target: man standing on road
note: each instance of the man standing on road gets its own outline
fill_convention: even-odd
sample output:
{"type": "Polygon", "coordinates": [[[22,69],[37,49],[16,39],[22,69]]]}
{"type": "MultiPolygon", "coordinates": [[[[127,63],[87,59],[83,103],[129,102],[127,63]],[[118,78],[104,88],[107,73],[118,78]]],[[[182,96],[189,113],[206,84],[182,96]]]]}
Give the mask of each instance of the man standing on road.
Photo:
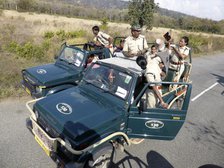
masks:
{"type": "Polygon", "coordinates": [[[143,55],[147,52],[148,46],[147,42],[145,38],[145,36],[141,35],[141,29],[140,25],[133,25],[131,28],[131,36],[127,37],[125,40],[123,51],[123,54],[127,57],[131,57],[143,55]]]}
{"type": "Polygon", "coordinates": [[[92,29],[93,34],[95,35],[94,39],[93,39],[96,46],[102,46],[109,49],[112,54],[113,52],[113,38],[109,35],[101,31],[100,30],[99,26],[93,26],[92,29]]]}

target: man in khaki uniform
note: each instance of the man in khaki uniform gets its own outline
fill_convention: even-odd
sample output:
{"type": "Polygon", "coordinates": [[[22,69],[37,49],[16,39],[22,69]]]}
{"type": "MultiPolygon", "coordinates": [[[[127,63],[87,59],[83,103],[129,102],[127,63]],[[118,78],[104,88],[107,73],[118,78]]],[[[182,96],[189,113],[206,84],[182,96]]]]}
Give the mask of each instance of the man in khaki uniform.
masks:
{"type": "Polygon", "coordinates": [[[131,33],[132,35],[126,38],[125,41],[123,49],[123,54],[127,57],[131,57],[143,55],[147,52],[148,47],[147,42],[144,36],[140,34],[141,32],[141,27],[139,25],[135,25],[131,27],[131,33]]]}
{"type": "Polygon", "coordinates": [[[179,47],[171,46],[172,50],[170,62],[170,66],[168,67],[171,69],[177,70],[177,73],[174,79],[174,82],[179,82],[179,80],[184,70],[184,59],[189,56],[190,49],[191,48],[187,47],[189,41],[188,37],[185,36],[181,38],[179,42],[179,46],[177,46],[179,47]]]}
{"type": "Polygon", "coordinates": [[[96,45],[98,46],[102,46],[109,49],[112,54],[113,52],[113,38],[109,35],[101,31],[100,32],[99,26],[93,26],[92,29],[93,33],[95,36],[93,40],[96,45]]]}
{"type": "MultiPolygon", "coordinates": [[[[168,104],[164,102],[161,95],[162,95],[161,88],[162,88],[161,85],[155,84],[151,84],[149,90],[148,88],[146,92],[147,108],[155,108],[158,103],[160,103],[160,104],[163,108],[167,108],[168,106],[168,104]]],[[[147,81],[147,82],[151,83],[152,82],[161,82],[161,76],[163,64],[163,62],[158,63],[152,60],[148,59],[147,61],[148,61],[145,74],[147,81]]]]}

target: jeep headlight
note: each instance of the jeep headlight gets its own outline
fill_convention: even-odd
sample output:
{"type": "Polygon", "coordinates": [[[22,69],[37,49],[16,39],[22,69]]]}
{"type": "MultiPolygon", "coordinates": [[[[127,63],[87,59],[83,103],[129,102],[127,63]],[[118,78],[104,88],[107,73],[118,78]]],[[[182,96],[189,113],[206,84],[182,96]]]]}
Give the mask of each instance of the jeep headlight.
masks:
{"type": "Polygon", "coordinates": [[[39,116],[39,114],[37,110],[36,110],[34,110],[34,113],[37,120],[39,116]]]}
{"type": "Polygon", "coordinates": [[[46,88],[46,86],[36,86],[36,92],[38,93],[42,92],[43,88],[46,88]]]}
{"type": "Polygon", "coordinates": [[[36,86],[36,92],[38,93],[42,92],[42,88],[38,86],[36,86]]]}

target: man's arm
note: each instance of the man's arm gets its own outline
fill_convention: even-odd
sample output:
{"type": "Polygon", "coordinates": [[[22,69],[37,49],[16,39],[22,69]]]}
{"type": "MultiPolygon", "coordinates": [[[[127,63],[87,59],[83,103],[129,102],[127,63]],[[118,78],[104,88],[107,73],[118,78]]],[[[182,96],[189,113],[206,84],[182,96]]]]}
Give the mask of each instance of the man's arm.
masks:
{"type": "Polygon", "coordinates": [[[109,44],[109,46],[112,46],[113,42],[113,38],[111,37],[108,38],[109,44]]]}
{"type": "Polygon", "coordinates": [[[161,105],[162,105],[163,108],[168,108],[168,104],[164,102],[160,93],[157,88],[158,87],[154,85],[153,87],[152,85],[152,88],[154,92],[159,100],[161,105]]]}
{"type": "Polygon", "coordinates": [[[178,51],[175,47],[172,47],[174,51],[177,55],[179,58],[184,59],[189,55],[187,55],[183,54],[178,51]]]}

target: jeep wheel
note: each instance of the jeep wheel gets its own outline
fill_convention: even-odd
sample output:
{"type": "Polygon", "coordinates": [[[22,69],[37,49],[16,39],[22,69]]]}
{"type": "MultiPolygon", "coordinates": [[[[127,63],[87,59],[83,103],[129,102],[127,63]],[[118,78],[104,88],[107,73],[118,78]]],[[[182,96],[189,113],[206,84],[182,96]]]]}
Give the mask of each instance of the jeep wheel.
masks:
{"type": "Polygon", "coordinates": [[[107,168],[114,167],[112,166],[115,160],[115,155],[116,157],[115,150],[111,144],[107,144],[105,145],[97,151],[96,152],[92,154],[92,156],[86,163],[86,168],[107,168]]]}

